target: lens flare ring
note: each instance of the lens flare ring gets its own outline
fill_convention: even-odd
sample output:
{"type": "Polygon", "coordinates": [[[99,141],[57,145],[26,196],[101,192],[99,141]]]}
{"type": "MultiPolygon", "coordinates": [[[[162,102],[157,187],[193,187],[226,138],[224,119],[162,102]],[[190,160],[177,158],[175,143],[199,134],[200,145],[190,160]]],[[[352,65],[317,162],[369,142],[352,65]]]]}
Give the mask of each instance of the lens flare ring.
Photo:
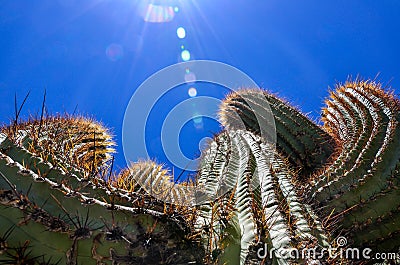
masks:
{"type": "Polygon", "coordinates": [[[200,96],[202,97],[190,98],[178,104],[169,112],[164,121],[161,132],[161,140],[164,152],[168,160],[177,167],[189,171],[196,171],[198,163],[198,159],[187,158],[182,152],[179,147],[179,133],[184,125],[191,120],[198,123],[202,122],[202,118],[204,117],[216,120],[215,113],[217,113],[219,104],[220,104],[221,100],[212,97],[200,96]],[[202,113],[194,114],[194,116],[191,112],[187,111],[194,102],[199,109],[204,110],[202,113]]]}
{"type": "MultiPolygon", "coordinates": [[[[188,84],[185,79],[188,69],[196,76],[196,81],[216,84],[225,87],[233,92],[241,88],[259,88],[259,86],[247,75],[238,69],[230,65],[215,61],[203,60],[193,60],[172,65],[162,69],[149,77],[136,89],[129,102],[125,112],[122,131],[122,143],[125,159],[128,164],[141,159],[150,159],[146,145],[146,125],[151,111],[160,99],[169,91],[182,84],[188,84]]],[[[176,105],[168,114],[163,122],[161,134],[162,144],[163,150],[171,164],[183,170],[184,169],[192,171],[196,170],[197,161],[184,156],[179,146],[179,133],[184,125],[190,120],[202,122],[202,117],[206,117],[214,120],[218,120],[217,115],[218,106],[221,100],[217,98],[202,96],[196,96],[188,99],[176,105]],[[193,106],[193,102],[196,106],[203,106],[202,113],[196,113],[189,116],[190,112],[185,111],[185,107],[189,105],[193,106]]],[[[250,108],[258,111],[254,111],[257,121],[260,125],[260,128],[265,128],[261,122],[263,117],[270,117],[273,119],[268,121],[269,124],[274,124],[272,113],[269,106],[257,107],[251,102],[246,102],[250,108]]],[[[196,204],[201,204],[207,201],[215,199],[221,194],[209,194],[201,199],[194,198],[194,194],[196,194],[198,187],[185,187],[188,196],[193,196],[193,200],[185,200],[191,202],[191,205],[196,204]]],[[[261,129],[261,139],[265,139],[269,144],[274,144],[276,139],[274,125],[273,128],[261,129]]],[[[240,124],[234,129],[246,129],[244,124],[240,124]]],[[[183,204],[186,202],[166,201],[166,202],[178,204],[183,204]]],[[[144,183],[137,183],[143,186],[149,185],[144,183]]],[[[179,184],[176,184],[176,189],[180,189],[179,184]]],[[[158,199],[165,200],[165,198],[156,198],[158,199]]]]}

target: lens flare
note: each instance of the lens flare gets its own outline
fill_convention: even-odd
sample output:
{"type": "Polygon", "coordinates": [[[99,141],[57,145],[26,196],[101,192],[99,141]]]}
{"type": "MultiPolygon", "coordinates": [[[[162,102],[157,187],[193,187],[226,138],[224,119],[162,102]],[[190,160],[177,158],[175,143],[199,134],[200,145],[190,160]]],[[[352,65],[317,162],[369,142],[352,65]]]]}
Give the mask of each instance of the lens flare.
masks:
{"type": "Polygon", "coordinates": [[[198,130],[202,130],[204,127],[203,118],[200,116],[196,116],[198,117],[195,117],[192,119],[194,127],[198,130]]]}
{"type": "Polygon", "coordinates": [[[192,119],[195,124],[200,124],[204,121],[203,120],[201,116],[197,116],[201,114],[195,113],[193,119],[192,119]]]}
{"type": "Polygon", "coordinates": [[[143,19],[147,22],[160,23],[172,21],[175,15],[174,8],[171,6],[157,5],[153,4],[149,4],[145,10],[142,15],[143,19]]]}
{"type": "Polygon", "coordinates": [[[189,87],[188,94],[190,97],[196,97],[197,96],[197,92],[196,88],[192,87],[190,89],[189,87]]]}
{"type": "Polygon", "coordinates": [[[189,61],[191,57],[190,52],[187,50],[183,50],[181,53],[181,57],[183,61],[189,61]]]}
{"type": "Polygon", "coordinates": [[[188,72],[190,73],[186,73],[184,77],[186,83],[191,83],[196,82],[196,75],[192,72],[188,72]]]}
{"type": "Polygon", "coordinates": [[[110,44],[106,49],[106,52],[105,52],[108,59],[112,61],[117,61],[123,57],[123,52],[124,54],[123,48],[121,45],[113,43],[114,44],[110,44]]]}
{"type": "Polygon", "coordinates": [[[179,27],[177,30],[177,34],[178,38],[182,39],[186,37],[186,31],[183,27],[179,27]]]}
{"type": "Polygon", "coordinates": [[[212,139],[211,137],[206,137],[202,138],[199,142],[199,150],[201,151],[205,149],[206,148],[207,148],[209,142],[213,140],[212,139]]]}

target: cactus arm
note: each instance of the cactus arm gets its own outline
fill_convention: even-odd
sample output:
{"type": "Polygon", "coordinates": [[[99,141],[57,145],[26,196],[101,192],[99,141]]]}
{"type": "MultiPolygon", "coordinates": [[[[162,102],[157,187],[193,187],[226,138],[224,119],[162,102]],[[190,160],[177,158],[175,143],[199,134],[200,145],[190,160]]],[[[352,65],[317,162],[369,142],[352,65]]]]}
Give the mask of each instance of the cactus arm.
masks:
{"type": "Polygon", "coordinates": [[[116,145],[112,140],[108,130],[101,124],[92,119],[78,116],[71,116],[67,115],[63,116],[52,116],[39,120],[30,120],[16,124],[17,125],[8,127],[1,129],[6,135],[16,143],[20,144],[31,152],[41,157],[55,165],[61,162],[65,168],[73,167],[79,169],[84,173],[86,178],[94,174],[106,162],[112,158],[110,154],[114,152],[113,146],[116,145]]]}
{"type": "MultiPolygon", "coordinates": [[[[309,193],[319,206],[324,208],[324,215],[333,210],[338,217],[334,222],[340,222],[340,227],[356,245],[364,245],[381,249],[380,242],[394,242],[394,246],[398,245],[393,239],[393,235],[399,234],[397,215],[400,197],[398,190],[400,182],[399,178],[400,156],[400,102],[392,95],[382,90],[379,84],[366,81],[354,81],[339,87],[332,95],[328,106],[336,109],[341,121],[348,130],[348,137],[341,139],[343,141],[341,153],[339,157],[342,162],[330,165],[320,178],[325,180],[312,183],[309,193]],[[326,176],[330,177],[329,181],[326,176]]],[[[338,123],[328,123],[324,126],[337,126],[338,123]]],[[[341,129],[337,128],[330,131],[338,133],[341,129]]],[[[338,134],[333,137],[344,137],[338,134]]],[[[334,113],[330,109],[328,113],[334,113]]]]}
{"type": "MultiPolygon", "coordinates": [[[[339,192],[341,189],[345,189],[349,186],[343,185],[347,183],[353,183],[359,174],[363,174],[361,171],[364,167],[367,172],[369,164],[367,164],[370,159],[366,154],[367,149],[370,153],[374,153],[377,151],[370,147],[372,140],[379,142],[381,137],[383,137],[384,133],[378,134],[377,124],[381,124],[385,127],[384,123],[380,123],[374,110],[370,110],[371,114],[364,108],[362,104],[355,104],[352,102],[357,100],[352,96],[342,93],[338,95],[342,97],[349,106],[356,111],[355,116],[359,118],[359,123],[358,125],[360,133],[354,135],[359,135],[357,144],[353,147],[351,152],[354,154],[348,164],[349,166],[344,173],[331,180],[325,185],[329,185],[329,193],[327,189],[321,189],[321,191],[316,193],[316,197],[326,197],[326,191],[332,196],[336,195],[335,191],[339,192]],[[374,126],[367,126],[367,124],[371,124],[373,119],[375,121],[374,126]]],[[[383,127],[383,131],[385,131],[383,127]]]]}
{"type": "Polygon", "coordinates": [[[327,101],[326,103],[328,107],[322,111],[326,114],[332,114],[326,118],[333,117],[339,122],[335,123],[326,122],[325,128],[330,132],[332,128],[327,126],[329,123],[339,127],[335,127],[337,132],[344,132],[345,136],[341,136],[339,133],[334,136],[340,140],[341,152],[335,159],[334,163],[325,168],[323,175],[317,175],[315,179],[313,179],[311,183],[310,194],[314,197],[326,187],[329,186],[330,181],[338,178],[348,171],[359,153],[356,149],[359,136],[361,127],[357,123],[356,119],[357,115],[354,109],[350,108],[344,101],[344,99],[335,93],[331,92],[331,101],[327,101]]]}
{"type": "MultiPolygon", "coordinates": [[[[27,194],[28,198],[35,201],[39,205],[43,205],[43,209],[56,215],[61,216],[65,214],[64,210],[54,203],[46,203],[53,198],[62,203],[63,207],[70,213],[79,212],[86,212],[85,204],[91,208],[91,216],[98,219],[104,218],[107,219],[112,219],[111,212],[104,210],[108,208],[112,210],[112,208],[129,211],[129,212],[136,213],[144,211],[157,216],[161,216],[162,213],[148,209],[142,209],[116,204],[112,205],[112,204],[96,198],[89,197],[71,189],[63,184],[59,184],[46,178],[40,177],[31,171],[21,166],[21,165],[7,157],[3,157],[0,160],[0,167],[3,174],[8,178],[10,182],[17,186],[18,190],[23,194],[27,194]]],[[[125,214],[116,212],[114,217],[117,221],[126,222],[128,217],[125,214]]],[[[1,188],[7,188],[9,185],[2,180],[0,182],[1,188]]]]}
{"type": "MultiPolygon", "coordinates": [[[[367,124],[364,116],[359,117],[364,121],[363,127],[369,127],[362,130],[367,131],[371,131],[368,141],[364,140],[364,145],[356,148],[356,150],[362,149],[357,153],[359,154],[352,167],[339,179],[332,180],[328,194],[332,197],[339,193],[349,189],[355,189],[351,186],[355,181],[363,183],[356,188],[360,192],[345,193],[342,199],[332,201],[331,205],[339,210],[343,208],[343,202],[353,205],[359,202],[360,199],[365,200],[380,190],[379,184],[384,183],[391,175],[391,171],[393,171],[400,158],[400,154],[395,150],[398,150],[400,132],[397,126],[398,122],[396,115],[379,99],[371,95],[368,100],[358,93],[356,89],[347,88],[345,91],[357,96],[358,104],[370,109],[369,111],[374,120],[367,124]],[[381,105],[381,109],[374,110],[374,107],[381,105]],[[373,177],[378,168],[379,175],[373,177]]],[[[329,189],[323,189],[325,193],[329,189]]]]}
{"type": "MultiPolygon", "coordinates": [[[[82,202],[92,203],[93,201],[97,201],[101,205],[109,207],[113,204],[117,207],[126,206],[132,206],[132,201],[135,200],[134,196],[140,195],[136,193],[125,193],[119,189],[109,185],[101,179],[86,180],[78,177],[80,172],[77,170],[73,171],[76,173],[65,172],[61,169],[55,167],[32,154],[25,149],[12,143],[9,139],[5,138],[0,145],[4,153],[0,153],[0,163],[2,166],[1,170],[6,170],[9,177],[13,178],[20,188],[23,188],[25,192],[39,185],[36,191],[34,197],[40,203],[45,202],[49,197],[59,193],[62,196],[78,196],[82,202]],[[40,184],[46,183],[51,186],[51,190],[58,190],[62,192],[47,193],[47,188],[40,184]],[[114,196],[117,197],[118,205],[109,199],[114,196]],[[28,182],[32,179],[33,183],[28,182]]],[[[153,210],[152,214],[161,215],[153,210]]]]}
{"type": "MultiPolygon", "coordinates": [[[[314,167],[322,167],[323,165],[333,153],[334,149],[334,142],[330,135],[325,132],[308,118],[295,108],[290,106],[288,103],[269,93],[264,92],[265,97],[267,98],[275,118],[279,118],[281,122],[287,129],[291,135],[284,138],[292,137],[301,142],[305,149],[302,155],[305,156],[303,161],[310,160],[306,165],[312,163],[314,167]]],[[[278,128],[276,132],[279,132],[278,128]]]]}

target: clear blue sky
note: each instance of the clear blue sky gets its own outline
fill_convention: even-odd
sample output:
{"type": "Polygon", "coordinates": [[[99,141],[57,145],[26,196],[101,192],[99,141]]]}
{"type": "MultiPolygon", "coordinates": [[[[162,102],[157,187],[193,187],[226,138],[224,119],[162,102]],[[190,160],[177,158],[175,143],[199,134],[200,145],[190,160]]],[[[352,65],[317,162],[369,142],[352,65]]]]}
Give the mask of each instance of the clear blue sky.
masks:
{"type": "MultiPolygon", "coordinates": [[[[47,106],[50,112],[73,112],[76,106],[79,113],[89,114],[113,129],[118,146],[116,160],[117,167],[125,167],[125,161],[122,150],[122,125],[125,109],[136,88],[153,73],[165,67],[181,61],[182,45],[191,52],[191,59],[204,59],[220,61],[235,66],[247,74],[261,86],[277,92],[317,119],[329,86],[333,87],[336,81],[345,81],[349,75],[373,78],[380,72],[379,80],[385,83],[391,80],[391,85],[398,93],[400,86],[400,0],[319,1],[251,0],[163,0],[156,1],[136,0],[70,0],[10,1],[2,0],[0,6],[0,122],[7,123],[13,114],[15,92],[20,102],[27,92],[32,91],[23,111],[25,116],[40,110],[44,89],[47,88],[47,106]],[[151,5],[177,8],[164,23],[146,22],[142,13],[151,5]],[[186,28],[186,37],[179,39],[176,32],[178,27],[186,28]]],[[[175,105],[188,98],[187,87],[181,87],[165,96],[153,112],[148,128],[147,142],[151,157],[168,164],[160,146],[159,129],[166,114],[175,105]]],[[[189,157],[198,154],[198,141],[219,131],[219,126],[215,121],[205,119],[203,129],[195,128],[194,123],[186,123],[179,138],[183,152],[189,157]]],[[[197,84],[197,96],[206,95],[222,99],[226,90],[197,84]]]]}

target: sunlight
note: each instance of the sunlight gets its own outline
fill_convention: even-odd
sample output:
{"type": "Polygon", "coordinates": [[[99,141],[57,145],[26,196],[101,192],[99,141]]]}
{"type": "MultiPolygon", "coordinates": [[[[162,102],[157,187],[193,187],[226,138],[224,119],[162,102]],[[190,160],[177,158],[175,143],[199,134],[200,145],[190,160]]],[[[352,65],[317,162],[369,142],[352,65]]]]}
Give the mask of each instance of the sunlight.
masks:
{"type": "Polygon", "coordinates": [[[147,6],[142,12],[142,16],[144,20],[144,21],[148,22],[157,23],[162,23],[172,21],[175,16],[175,14],[179,9],[176,7],[164,5],[158,5],[150,3],[147,6]]]}

